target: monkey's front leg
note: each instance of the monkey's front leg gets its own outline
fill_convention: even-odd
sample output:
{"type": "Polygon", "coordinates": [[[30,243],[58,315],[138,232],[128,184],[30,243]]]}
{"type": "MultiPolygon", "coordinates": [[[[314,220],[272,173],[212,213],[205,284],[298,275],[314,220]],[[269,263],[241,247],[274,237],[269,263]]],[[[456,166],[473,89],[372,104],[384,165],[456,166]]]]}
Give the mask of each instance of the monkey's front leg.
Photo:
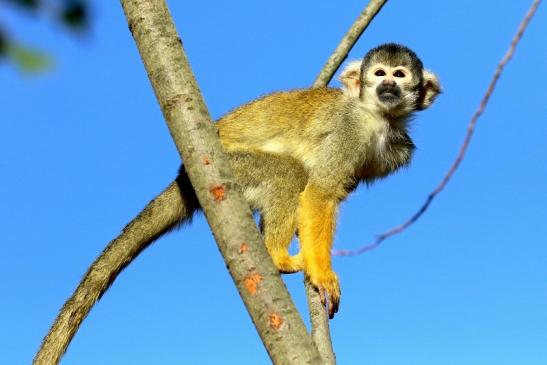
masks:
{"type": "Polygon", "coordinates": [[[331,249],[333,240],[338,202],[334,194],[323,190],[313,185],[308,185],[300,196],[300,206],[298,222],[299,239],[301,246],[301,250],[299,254],[303,259],[305,273],[313,285],[319,290],[323,304],[326,305],[328,295],[328,305],[329,315],[331,319],[338,310],[340,299],[340,291],[338,279],[331,266],[331,249]]]}

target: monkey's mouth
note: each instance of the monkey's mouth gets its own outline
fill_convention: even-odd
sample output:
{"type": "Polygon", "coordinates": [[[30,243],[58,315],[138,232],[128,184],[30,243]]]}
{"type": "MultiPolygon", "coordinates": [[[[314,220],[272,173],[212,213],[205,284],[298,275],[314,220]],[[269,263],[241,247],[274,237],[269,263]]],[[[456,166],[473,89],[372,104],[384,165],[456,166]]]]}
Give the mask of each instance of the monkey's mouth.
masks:
{"type": "Polygon", "coordinates": [[[387,85],[383,84],[380,84],[377,88],[377,93],[379,100],[383,103],[389,103],[387,104],[395,103],[400,100],[401,94],[401,93],[400,89],[396,86],[387,85]]]}
{"type": "Polygon", "coordinates": [[[379,100],[384,103],[393,103],[399,100],[399,96],[394,93],[389,92],[385,92],[379,95],[379,100]]]}

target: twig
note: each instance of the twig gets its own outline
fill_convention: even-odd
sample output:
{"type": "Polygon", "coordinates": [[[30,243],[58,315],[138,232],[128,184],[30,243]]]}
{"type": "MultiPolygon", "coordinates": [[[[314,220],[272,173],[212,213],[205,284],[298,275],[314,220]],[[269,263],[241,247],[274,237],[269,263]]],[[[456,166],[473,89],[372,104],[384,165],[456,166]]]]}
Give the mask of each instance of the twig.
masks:
{"type": "Polygon", "coordinates": [[[388,0],[371,0],[369,3],[342,39],[333,53],[329,58],[314,82],[312,87],[322,87],[327,85],[331,80],[333,76],[357,41],[373,19],[387,1],[388,0]]]}
{"type": "Polygon", "coordinates": [[[305,280],[305,286],[308,302],[308,307],[311,325],[311,337],[315,344],[323,361],[323,365],[335,365],[336,361],[331,339],[329,325],[329,320],[325,306],[322,305],[317,289],[313,286],[309,280],[305,280]]]}
{"type": "Polygon", "coordinates": [[[472,117],[468,125],[467,132],[458,154],[452,165],[444,177],[435,189],[430,193],[425,201],[415,214],[403,223],[390,229],[382,234],[378,235],[375,241],[358,249],[354,250],[343,249],[333,250],[333,255],[344,256],[351,256],[358,255],[371,250],[377,247],[388,238],[400,233],[405,230],[419,219],[426,211],[434,199],[446,186],[460,165],[470,144],[475,128],[478,119],[482,114],[486,107],[500,77],[506,65],[512,57],[530,21],[536,12],[541,0],[534,0],[526,15],[520,24],[517,32],[513,38],[507,52],[499,63],[495,72],[478,108],[472,117]]]}

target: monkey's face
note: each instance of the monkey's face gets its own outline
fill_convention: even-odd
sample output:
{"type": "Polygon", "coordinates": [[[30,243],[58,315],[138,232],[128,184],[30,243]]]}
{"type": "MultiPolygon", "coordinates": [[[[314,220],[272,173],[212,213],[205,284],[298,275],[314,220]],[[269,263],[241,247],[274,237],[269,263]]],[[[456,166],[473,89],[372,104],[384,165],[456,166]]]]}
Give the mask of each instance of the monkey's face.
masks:
{"type": "Polygon", "coordinates": [[[423,110],[429,107],[441,91],[441,86],[435,74],[425,69],[421,61],[413,51],[406,47],[398,44],[388,43],[377,47],[371,50],[366,54],[361,62],[356,61],[349,63],[340,75],[343,93],[350,97],[358,97],[369,110],[389,116],[391,120],[400,120],[410,116],[415,110],[423,110]]]}
{"type": "Polygon", "coordinates": [[[363,70],[364,85],[363,96],[368,103],[373,102],[374,106],[381,111],[386,113],[398,115],[412,112],[415,108],[415,104],[418,97],[417,88],[420,82],[419,75],[417,78],[409,68],[404,65],[393,65],[381,63],[372,64],[368,69],[363,70]]]}

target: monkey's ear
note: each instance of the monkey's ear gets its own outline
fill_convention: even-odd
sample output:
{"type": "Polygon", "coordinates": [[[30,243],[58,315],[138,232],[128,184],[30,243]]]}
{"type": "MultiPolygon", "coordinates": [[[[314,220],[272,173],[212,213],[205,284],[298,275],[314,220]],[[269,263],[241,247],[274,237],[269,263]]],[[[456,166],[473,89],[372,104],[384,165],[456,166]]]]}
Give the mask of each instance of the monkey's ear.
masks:
{"type": "Polygon", "coordinates": [[[436,98],[441,92],[441,86],[437,76],[428,70],[423,70],[423,82],[418,101],[417,106],[417,110],[423,110],[429,107],[433,103],[436,98]]]}
{"type": "Polygon", "coordinates": [[[358,97],[360,90],[360,77],[361,67],[362,61],[352,61],[348,63],[337,79],[342,83],[342,89],[345,93],[349,95],[358,97]]]}

